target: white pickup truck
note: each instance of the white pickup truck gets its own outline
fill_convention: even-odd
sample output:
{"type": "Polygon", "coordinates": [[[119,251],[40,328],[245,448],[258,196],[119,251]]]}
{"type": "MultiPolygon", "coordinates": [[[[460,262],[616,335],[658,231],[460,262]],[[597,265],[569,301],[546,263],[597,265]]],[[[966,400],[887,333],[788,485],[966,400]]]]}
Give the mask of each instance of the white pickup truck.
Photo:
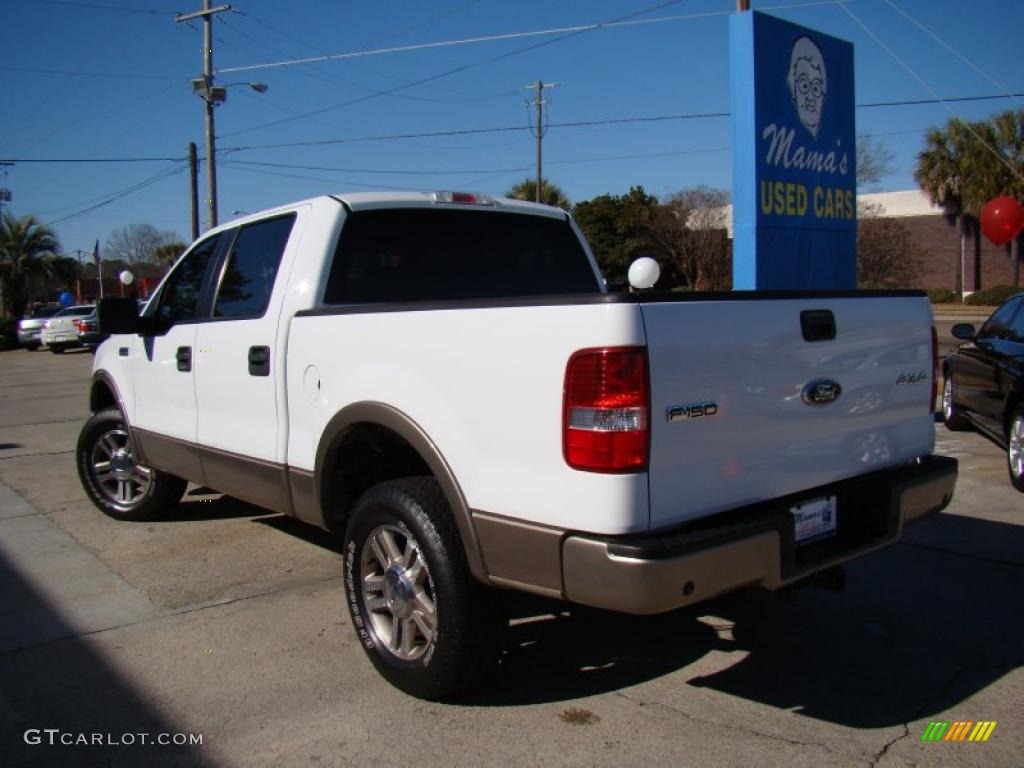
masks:
{"type": "Polygon", "coordinates": [[[370,659],[390,682],[416,696],[441,699],[458,691],[492,658],[493,587],[516,589],[610,610],[640,614],[664,612],[751,585],[773,589],[898,539],[904,524],[947,506],[958,474],[955,460],[934,456],[935,344],[930,307],[923,294],[850,292],[767,294],[610,293],[577,226],[565,212],[546,206],[458,193],[328,195],[239,219],[205,233],[174,266],[140,316],[134,300],[104,300],[99,309],[102,332],[114,334],[96,354],[90,399],[92,413],[78,440],[77,464],[85,492],[102,511],[118,519],[150,519],[176,507],[188,480],[343,534],[345,591],[352,621],[370,659]]]}

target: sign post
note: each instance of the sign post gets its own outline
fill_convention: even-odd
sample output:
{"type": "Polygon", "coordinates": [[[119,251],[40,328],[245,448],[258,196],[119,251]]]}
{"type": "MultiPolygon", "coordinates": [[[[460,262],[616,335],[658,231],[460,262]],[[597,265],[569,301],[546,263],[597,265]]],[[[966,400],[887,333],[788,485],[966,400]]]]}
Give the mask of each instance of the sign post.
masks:
{"type": "Polygon", "coordinates": [[[856,287],[856,148],[854,110],[853,44],[758,12],[744,12],[730,18],[733,166],[733,288],[739,290],[769,290],[852,289],[856,287]]]}

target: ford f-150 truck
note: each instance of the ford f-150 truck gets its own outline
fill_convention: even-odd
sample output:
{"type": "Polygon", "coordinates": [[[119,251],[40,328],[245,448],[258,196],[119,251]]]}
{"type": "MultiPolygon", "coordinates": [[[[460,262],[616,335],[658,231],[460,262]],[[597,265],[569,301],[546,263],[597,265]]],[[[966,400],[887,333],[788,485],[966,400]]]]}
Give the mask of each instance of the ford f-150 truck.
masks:
{"type": "Polygon", "coordinates": [[[446,698],[470,682],[491,657],[493,588],[515,589],[635,615],[665,612],[744,587],[777,588],[898,539],[904,525],[948,505],[957,476],[956,460],[934,456],[935,341],[929,301],[919,292],[726,293],[610,293],[583,237],[569,215],[552,207],[460,193],[359,194],[320,197],[243,218],[207,232],[176,262],[141,315],[134,300],[106,300],[99,305],[101,331],[115,334],[98,349],[90,391],[91,416],[78,438],[77,465],[86,493],[101,510],[117,519],[151,519],[176,507],[188,480],[342,534],[345,596],[356,632],[374,666],[394,685],[420,698],[446,698]]]}

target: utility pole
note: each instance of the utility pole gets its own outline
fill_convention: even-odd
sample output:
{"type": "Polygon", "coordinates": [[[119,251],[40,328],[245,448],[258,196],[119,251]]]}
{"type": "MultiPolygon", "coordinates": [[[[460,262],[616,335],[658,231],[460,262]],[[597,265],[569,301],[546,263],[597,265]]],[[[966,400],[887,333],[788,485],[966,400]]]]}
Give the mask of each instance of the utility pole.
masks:
{"type": "Polygon", "coordinates": [[[559,83],[545,83],[539,79],[535,84],[524,86],[524,90],[533,90],[537,91],[532,104],[536,107],[536,126],[534,132],[536,140],[536,179],[535,202],[541,202],[542,173],[542,141],[545,131],[543,113],[546,102],[543,97],[543,89],[557,87],[559,83]]]}
{"type": "Polygon", "coordinates": [[[197,148],[195,142],[189,142],[189,162],[190,196],[191,229],[192,241],[198,240],[199,232],[198,181],[198,171],[197,148]]]}
{"type": "Polygon", "coordinates": [[[218,13],[231,10],[231,5],[227,4],[214,8],[210,8],[210,0],[203,0],[203,10],[175,15],[176,22],[184,22],[201,17],[204,25],[203,74],[201,79],[193,81],[193,88],[205,101],[205,126],[208,198],[208,225],[210,229],[217,225],[217,199],[215,153],[214,109],[217,103],[226,99],[226,88],[213,86],[213,43],[212,26],[213,16],[218,13]]]}
{"type": "Polygon", "coordinates": [[[744,12],[750,10],[749,0],[737,0],[737,12],[744,12]]]}
{"type": "Polygon", "coordinates": [[[78,273],[76,281],[76,300],[78,304],[82,304],[81,281],[83,273],[82,257],[86,254],[81,249],[77,249],[73,252],[76,254],[78,261],[78,273]]]}
{"type": "Polygon", "coordinates": [[[8,161],[0,161],[0,168],[3,168],[3,183],[0,187],[0,216],[2,216],[4,203],[10,203],[12,198],[11,191],[7,187],[7,168],[12,167],[15,163],[8,161]]]}

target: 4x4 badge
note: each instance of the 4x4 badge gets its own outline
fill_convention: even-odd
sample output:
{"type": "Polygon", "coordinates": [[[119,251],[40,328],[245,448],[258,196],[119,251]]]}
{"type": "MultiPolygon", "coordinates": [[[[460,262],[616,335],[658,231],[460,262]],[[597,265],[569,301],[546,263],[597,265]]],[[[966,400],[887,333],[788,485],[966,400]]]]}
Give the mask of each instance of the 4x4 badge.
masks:
{"type": "Polygon", "coordinates": [[[805,385],[800,396],[806,404],[813,406],[822,406],[827,405],[837,400],[841,393],[842,389],[839,383],[833,380],[827,379],[816,379],[805,385]]]}

